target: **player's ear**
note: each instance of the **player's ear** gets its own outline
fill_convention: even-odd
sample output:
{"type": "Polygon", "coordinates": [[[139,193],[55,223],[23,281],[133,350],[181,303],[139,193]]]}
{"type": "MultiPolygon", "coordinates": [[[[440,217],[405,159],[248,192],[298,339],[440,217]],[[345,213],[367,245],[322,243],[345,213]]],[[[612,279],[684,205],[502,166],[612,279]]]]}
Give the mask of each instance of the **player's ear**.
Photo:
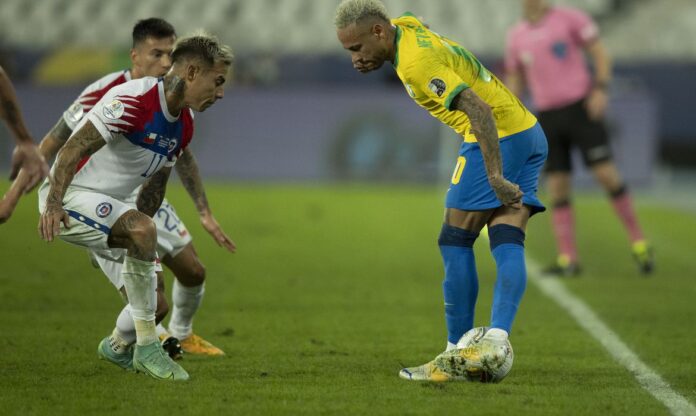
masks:
{"type": "Polygon", "coordinates": [[[186,79],[189,81],[193,81],[199,74],[201,70],[200,66],[192,63],[187,66],[186,73],[186,79]]]}
{"type": "Polygon", "coordinates": [[[380,24],[374,24],[372,28],[372,34],[381,39],[382,38],[384,37],[384,27],[380,24]]]}

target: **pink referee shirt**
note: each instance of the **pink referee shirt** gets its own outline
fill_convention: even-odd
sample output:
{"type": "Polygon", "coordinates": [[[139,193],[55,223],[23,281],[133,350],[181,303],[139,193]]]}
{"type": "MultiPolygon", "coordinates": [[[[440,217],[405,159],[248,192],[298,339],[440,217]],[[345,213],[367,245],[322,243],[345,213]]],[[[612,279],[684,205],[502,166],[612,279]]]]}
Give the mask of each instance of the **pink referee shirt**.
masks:
{"type": "Polygon", "coordinates": [[[535,106],[540,111],[550,110],[565,106],[583,99],[587,94],[591,86],[591,77],[583,52],[584,46],[596,39],[599,33],[596,24],[587,14],[578,10],[562,7],[550,7],[544,17],[535,24],[525,21],[519,22],[508,31],[505,58],[505,67],[508,72],[520,71],[524,76],[535,106]]]}

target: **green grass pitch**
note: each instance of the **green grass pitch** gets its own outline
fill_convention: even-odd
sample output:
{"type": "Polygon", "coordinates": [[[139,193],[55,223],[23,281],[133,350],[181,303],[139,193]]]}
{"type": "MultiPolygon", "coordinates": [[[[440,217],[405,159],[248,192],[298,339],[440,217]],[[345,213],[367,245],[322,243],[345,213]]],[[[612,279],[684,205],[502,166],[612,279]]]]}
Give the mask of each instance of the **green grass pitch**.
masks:
{"type": "MultiPolygon", "coordinates": [[[[189,228],[208,272],[207,295],[193,325],[196,331],[228,352],[226,358],[208,359],[187,356],[182,363],[192,376],[189,383],[165,383],[121,370],[96,358],[97,342],[111,331],[122,301],[100,272],[91,268],[85,253],[60,241],[49,245],[37,238],[36,194],[23,201],[10,223],[0,226],[0,331],[0,414],[235,414],[446,415],[669,414],[666,408],[646,391],[558,306],[529,283],[512,335],[516,358],[512,373],[498,386],[467,383],[424,384],[404,382],[396,376],[401,365],[419,365],[443,350],[445,339],[441,286],[443,271],[436,243],[442,216],[443,190],[429,187],[210,185],[208,192],[215,215],[239,246],[234,256],[217,247],[200,227],[192,205],[181,188],[173,184],[168,195],[189,228]]],[[[564,281],[569,289],[584,300],[643,360],[692,403],[696,402],[696,335],[696,256],[693,251],[696,214],[651,203],[640,204],[639,214],[657,250],[657,273],[648,279],[637,276],[623,231],[606,200],[598,195],[577,197],[579,246],[585,272],[582,278],[564,281]]],[[[494,267],[484,239],[477,243],[480,286],[476,325],[488,324],[494,267]]],[[[553,247],[547,214],[533,218],[528,231],[528,257],[542,264],[552,259],[553,247]]],[[[167,274],[168,294],[172,278],[167,274]]]]}

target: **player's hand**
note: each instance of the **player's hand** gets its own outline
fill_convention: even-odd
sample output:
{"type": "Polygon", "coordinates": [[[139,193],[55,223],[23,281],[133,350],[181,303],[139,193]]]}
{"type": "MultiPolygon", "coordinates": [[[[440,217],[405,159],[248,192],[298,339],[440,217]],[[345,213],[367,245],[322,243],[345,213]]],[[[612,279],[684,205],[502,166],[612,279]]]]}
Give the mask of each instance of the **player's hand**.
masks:
{"type": "Polygon", "coordinates": [[[497,198],[505,205],[517,209],[522,209],[522,201],[521,201],[523,194],[518,185],[511,182],[501,177],[494,179],[488,179],[491,186],[496,194],[497,198]]]}
{"type": "Polygon", "coordinates": [[[20,169],[23,169],[28,179],[22,190],[23,193],[28,193],[42,181],[49,174],[49,168],[44,158],[37,147],[31,142],[22,142],[16,146],[13,152],[11,164],[10,180],[14,180],[19,173],[20,169]]]}
{"type": "Polygon", "coordinates": [[[14,211],[21,194],[22,193],[12,192],[14,188],[11,188],[8,192],[3,198],[0,202],[0,224],[7,222],[10,218],[14,211]]]}
{"type": "Polygon", "coordinates": [[[586,110],[590,119],[597,121],[603,119],[605,115],[608,104],[608,96],[607,92],[603,89],[599,88],[593,88],[585,102],[586,110]]]}
{"type": "Polygon", "coordinates": [[[203,214],[200,217],[201,224],[206,231],[210,234],[219,246],[223,247],[232,253],[236,253],[236,246],[234,242],[227,236],[211,213],[207,213],[203,214]]]}
{"type": "Polygon", "coordinates": [[[38,227],[41,238],[45,241],[50,242],[60,234],[60,223],[62,222],[66,228],[70,228],[70,221],[67,212],[60,206],[56,206],[48,205],[45,209],[44,213],[41,215],[39,225],[38,227]]]}

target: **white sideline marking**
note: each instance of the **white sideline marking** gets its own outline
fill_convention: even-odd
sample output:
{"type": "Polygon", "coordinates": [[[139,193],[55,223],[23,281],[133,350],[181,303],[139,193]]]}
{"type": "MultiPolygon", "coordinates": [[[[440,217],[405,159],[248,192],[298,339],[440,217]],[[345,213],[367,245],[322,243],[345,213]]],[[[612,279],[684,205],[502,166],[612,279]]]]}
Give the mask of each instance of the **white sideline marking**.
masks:
{"type": "Polygon", "coordinates": [[[591,308],[567,289],[558,279],[541,277],[540,268],[534,261],[527,258],[528,280],[535,284],[545,295],[554,301],[563,309],[571,315],[579,325],[602,345],[614,359],[630,371],[642,387],[667,407],[672,414],[677,416],[696,415],[696,407],[684,397],[672,389],[662,377],[648,366],[622,341],[618,335],[597,316],[591,308]]]}

